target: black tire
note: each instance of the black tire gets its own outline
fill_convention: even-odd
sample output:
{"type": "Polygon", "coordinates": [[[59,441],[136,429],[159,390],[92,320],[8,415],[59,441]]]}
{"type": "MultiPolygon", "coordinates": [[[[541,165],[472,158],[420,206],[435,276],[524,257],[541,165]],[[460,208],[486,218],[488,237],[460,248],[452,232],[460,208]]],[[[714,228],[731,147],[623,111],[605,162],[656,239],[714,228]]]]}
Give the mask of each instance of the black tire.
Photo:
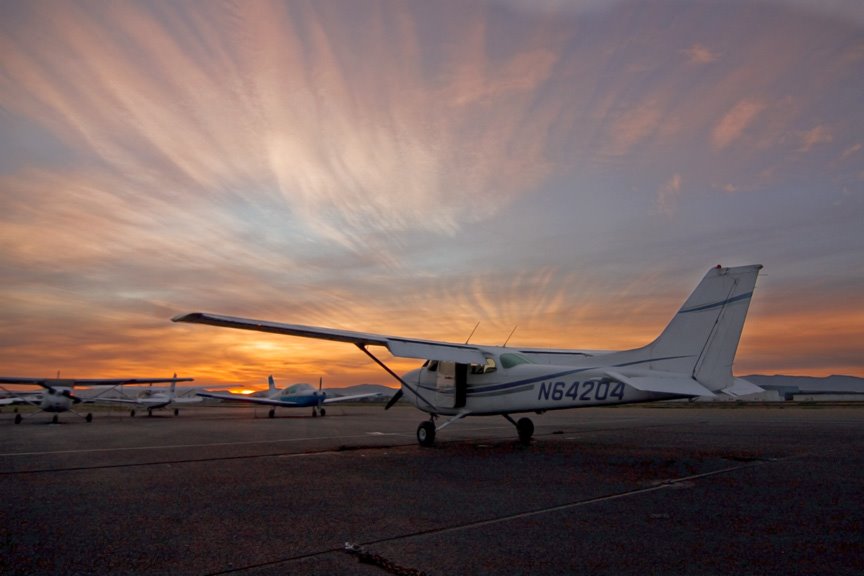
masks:
{"type": "Polygon", "coordinates": [[[130,411],[130,417],[135,417],[136,413],[137,412],[133,409],[131,410],[130,411]]]}
{"type": "Polygon", "coordinates": [[[275,409],[273,409],[271,408],[268,413],[268,417],[270,418],[274,418],[275,416],[275,409]]]}
{"type": "Polygon", "coordinates": [[[534,426],[532,421],[528,418],[522,418],[517,421],[516,426],[519,439],[523,444],[529,444],[534,432],[534,426]]]}
{"type": "Polygon", "coordinates": [[[85,417],[85,421],[88,423],[92,422],[93,418],[93,417],[92,413],[88,413],[85,417]]]}
{"type": "Polygon", "coordinates": [[[22,416],[20,413],[16,413],[15,419],[14,420],[15,424],[20,424],[22,420],[22,416]]]}
{"type": "Polygon", "coordinates": [[[148,409],[148,417],[152,417],[152,409],[148,409]]]}
{"type": "Polygon", "coordinates": [[[326,414],[326,410],[323,408],[322,407],[319,411],[320,416],[324,417],[326,414]]]}
{"type": "Polygon", "coordinates": [[[318,416],[317,409],[313,407],[313,412],[312,414],[313,418],[314,418],[318,416]]]}
{"type": "Polygon", "coordinates": [[[417,429],[417,433],[416,433],[418,442],[421,446],[430,447],[434,445],[436,432],[434,423],[430,421],[425,421],[420,423],[417,429]]]}
{"type": "Polygon", "coordinates": [[[55,414],[52,419],[52,423],[55,424],[57,424],[59,420],[58,415],[55,414]]]}
{"type": "Polygon", "coordinates": [[[174,411],[174,416],[179,416],[179,408],[175,408],[174,411]]]}

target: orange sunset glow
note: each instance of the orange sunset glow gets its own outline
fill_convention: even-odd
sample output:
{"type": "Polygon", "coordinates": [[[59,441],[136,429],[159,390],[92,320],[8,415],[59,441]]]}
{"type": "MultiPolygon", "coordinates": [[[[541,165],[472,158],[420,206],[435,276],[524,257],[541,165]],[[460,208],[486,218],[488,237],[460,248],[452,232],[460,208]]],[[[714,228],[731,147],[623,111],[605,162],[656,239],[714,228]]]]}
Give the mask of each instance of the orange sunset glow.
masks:
{"type": "MultiPolygon", "coordinates": [[[[735,374],[864,375],[864,11],[859,1],[643,2],[388,1],[92,2],[38,1],[0,3],[0,343],[3,375],[90,377],[194,376],[197,384],[251,390],[265,387],[268,373],[284,383],[324,379],[326,387],[395,382],[352,345],[169,322],[177,314],[196,311],[463,343],[479,321],[472,343],[502,344],[516,326],[511,345],[618,350],[646,344],[659,333],[710,266],[763,265],[735,364],[735,374]]],[[[396,372],[416,368],[418,361],[390,359],[396,372]]]]}

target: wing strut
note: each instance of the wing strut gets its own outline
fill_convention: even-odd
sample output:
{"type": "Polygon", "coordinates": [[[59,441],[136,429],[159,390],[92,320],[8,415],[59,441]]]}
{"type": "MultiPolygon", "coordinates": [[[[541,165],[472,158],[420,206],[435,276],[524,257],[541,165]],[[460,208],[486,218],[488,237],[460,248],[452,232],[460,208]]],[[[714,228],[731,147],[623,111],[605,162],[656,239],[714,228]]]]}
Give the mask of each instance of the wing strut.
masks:
{"type": "MultiPolygon", "coordinates": [[[[363,343],[355,342],[356,346],[374,361],[389,374],[398,381],[399,381],[401,385],[411,391],[414,395],[420,399],[433,409],[433,414],[436,409],[436,406],[423,397],[415,388],[405,382],[402,378],[370,352],[363,343]]],[[[401,396],[401,390],[393,397],[401,396]]],[[[391,404],[388,402],[388,409],[391,404]]]]}

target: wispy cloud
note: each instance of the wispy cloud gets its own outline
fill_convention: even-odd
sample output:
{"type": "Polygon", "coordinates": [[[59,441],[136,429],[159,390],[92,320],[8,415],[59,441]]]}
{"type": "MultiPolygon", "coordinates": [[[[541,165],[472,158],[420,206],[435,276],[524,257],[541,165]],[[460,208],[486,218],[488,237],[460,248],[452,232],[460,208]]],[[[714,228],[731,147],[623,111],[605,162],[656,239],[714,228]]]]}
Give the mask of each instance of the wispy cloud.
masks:
{"type": "Polygon", "coordinates": [[[686,56],[688,63],[702,65],[711,63],[719,60],[720,56],[718,53],[712,51],[704,45],[697,43],[695,43],[688,48],[681,51],[686,56]]]}
{"type": "Polygon", "coordinates": [[[801,152],[805,152],[809,151],[815,146],[832,142],[833,138],[830,130],[825,125],[819,125],[807,131],[801,132],[799,135],[801,145],[798,150],[801,152]]]}
{"type": "MultiPolygon", "coordinates": [[[[806,291],[784,301],[802,259],[822,276],[833,268],[852,275],[860,249],[861,115],[860,28],[784,2],[737,7],[700,5],[682,13],[675,3],[590,2],[533,4],[502,2],[373,2],[358,8],[355,2],[109,3],[96,10],[86,2],[0,3],[0,248],[1,354],[6,370],[37,375],[60,369],[82,375],[187,371],[206,379],[258,384],[268,371],[314,379],[322,369],[348,383],[383,379],[361,354],[336,345],[168,323],[173,314],[194,309],[411,336],[463,340],[479,319],[477,342],[500,343],[517,323],[513,343],[614,349],[645,344],[667,321],[705,261],[763,261],[781,285],[763,297],[797,310],[806,291]],[[815,221],[807,234],[824,240],[799,243],[797,229],[815,221]]],[[[782,318],[759,327],[759,307],[754,310],[763,366],[782,365],[782,318]]],[[[819,351],[835,361],[861,338],[849,329],[846,343],[814,331],[840,352],[819,351]]],[[[843,317],[844,310],[816,306],[800,319],[843,317]]],[[[837,281],[825,280],[811,292],[819,295],[837,281]]]]}
{"type": "Polygon", "coordinates": [[[680,174],[676,173],[658,190],[657,201],[657,205],[660,211],[667,216],[671,216],[675,214],[677,210],[677,203],[681,193],[681,187],[682,179],[680,174]]]}
{"type": "Polygon", "coordinates": [[[851,146],[850,146],[843,151],[840,157],[840,161],[844,161],[849,159],[858,154],[862,149],[862,143],[857,143],[851,146]]]}
{"type": "Polygon", "coordinates": [[[766,108],[765,103],[755,99],[748,98],[737,102],[719,121],[715,126],[712,133],[712,143],[716,149],[723,150],[731,145],[740,138],[766,108]]]}

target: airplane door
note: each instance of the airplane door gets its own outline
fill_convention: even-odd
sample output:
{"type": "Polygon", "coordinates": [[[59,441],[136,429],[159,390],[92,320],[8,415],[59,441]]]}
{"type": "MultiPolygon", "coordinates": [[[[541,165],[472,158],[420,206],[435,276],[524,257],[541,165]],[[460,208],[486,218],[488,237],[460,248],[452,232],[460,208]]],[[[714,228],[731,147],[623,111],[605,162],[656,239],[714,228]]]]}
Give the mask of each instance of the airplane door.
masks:
{"type": "Polygon", "coordinates": [[[436,385],[436,405],[451,408],[459,408],[464,407],[466,402],[468,365],[464,364],[458,364],[451,362],[439,362],[438,365],[436,385]]]}

